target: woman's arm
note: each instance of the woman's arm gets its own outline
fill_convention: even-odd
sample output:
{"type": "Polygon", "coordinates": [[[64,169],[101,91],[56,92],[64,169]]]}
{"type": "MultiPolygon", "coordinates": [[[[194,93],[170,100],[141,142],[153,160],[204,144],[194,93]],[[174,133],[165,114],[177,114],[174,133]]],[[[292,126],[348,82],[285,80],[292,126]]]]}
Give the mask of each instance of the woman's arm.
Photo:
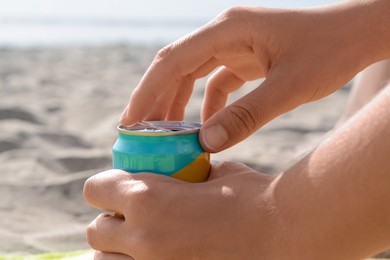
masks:
{"type": "Polygon", "coordinates": [[[270,188],[270,195],[274,201],[280,223],[280,238],[279,242],[282,247],[289,248],[284,256],[295,255],[305,259],[358,259],[371,256],[385,249],[390,247],[390,117],[390,85],[384,92],[348,122],[339,129],[327,140],[322,143],[319,147],[303,160],[283,174],[276,178],[270,188]]]}

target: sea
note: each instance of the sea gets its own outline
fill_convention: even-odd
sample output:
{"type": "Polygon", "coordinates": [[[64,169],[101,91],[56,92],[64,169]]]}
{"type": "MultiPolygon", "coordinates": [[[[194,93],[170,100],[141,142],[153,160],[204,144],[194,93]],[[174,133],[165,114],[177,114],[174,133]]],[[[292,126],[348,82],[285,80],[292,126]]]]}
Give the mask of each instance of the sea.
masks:
{"type": "Polygon", "coordinates": [[[189,33],[205,24],[227,8],[235,5],[287,8],[311,7],[340,2],[336,0],[243,0],[152,0],[0,0],[0,47],[14,47],[84,45],[97,45],[131,43],[140,44],[165,44],[173,41],[189,33]]]}

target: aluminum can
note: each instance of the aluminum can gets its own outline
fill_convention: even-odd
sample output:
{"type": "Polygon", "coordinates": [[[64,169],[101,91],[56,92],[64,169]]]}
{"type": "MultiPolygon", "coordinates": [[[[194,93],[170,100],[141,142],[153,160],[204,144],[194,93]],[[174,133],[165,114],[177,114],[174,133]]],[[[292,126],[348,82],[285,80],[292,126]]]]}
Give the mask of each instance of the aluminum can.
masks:
{"type": "Polygon", "coordinates": [[[118,138],[113,147],[113,168],[120,169],[133,173],[148,172],[174,177],[189,182],[202,182],[208,179],[210,167],[210,155],[202,149],[198,140],[198,136],[201,125],[197,123],[173,121],[143,121],[129,127],[121,125],[117,127],[119,133],[118,138]]]}

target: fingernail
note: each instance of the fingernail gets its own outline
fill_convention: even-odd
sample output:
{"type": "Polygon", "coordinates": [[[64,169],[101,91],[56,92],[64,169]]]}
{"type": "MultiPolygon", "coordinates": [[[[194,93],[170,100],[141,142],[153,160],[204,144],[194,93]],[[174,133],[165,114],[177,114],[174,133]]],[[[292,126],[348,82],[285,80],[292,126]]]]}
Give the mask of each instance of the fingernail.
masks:
{"type": "Polygon", "coordinates": [[[126,107],[122,113],[119,119],[120,122],[124,119],[127,114],[128,107],[126,107]]]}
{"type": "Polygon", "coordinates": [[[226,143],[228,139],[228,135],[226,131],[221,125],[216,124],[208,127],[203,130],[203,144],[209,149],[213,151],[217,151],[220,148],[226,143]]]}

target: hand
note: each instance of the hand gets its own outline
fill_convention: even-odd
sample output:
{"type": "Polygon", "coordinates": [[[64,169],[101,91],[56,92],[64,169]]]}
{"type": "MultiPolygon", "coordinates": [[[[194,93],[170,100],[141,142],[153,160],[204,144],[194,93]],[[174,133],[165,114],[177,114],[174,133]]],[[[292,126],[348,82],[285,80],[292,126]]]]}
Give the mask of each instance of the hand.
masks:
{"type": "Polygon", "coordinates": [[[95,259],[134,259],[138,260],[159,259],[297,259],[341,259],[346,260],[361,259],[374,255],[390,246],[390,208],[385,206],[390,200],[390,164],[388,156],[390,152],[390,86],[350,120],[337,129],[310,154],[281,174],[273,176],[262,175],[241,164],[229,163],[212,164],[210,179],[203,183],[188,183],[172,178],[151,173],[129,174],[119,170],[113,170],[101,173],[87,180],[84,187],[84,195],[87,202],[98,208],[122,214],[124,218],[115,217],[111,214],[103,214],[91,223],[87,231],[88,242],[97,252],[95,259]]]}
{"type": "Polygon", "coordinates": [[[169,177],[153,174],[144,173],[140,174],[131,174],[118,170],[112,170],[100,173],[87,180],[84,189],[85,200],[95,207],[106,210],[121,213],[125,218],[120,218],[106,213],[99,216],[89,225],[87,232],[88,241],[92,248],[98,250],[95,259],[202,259],[257,259],[260,254],[265,256],[265,252],[271,248],[268,242],[272,237],[269,211],[266,204],[262,205],[265,195],[264,191],[271,181],[272,177],[260,174],[242,164],[225,162],[227,163],[213,163],[209,182],[194,184],[185,182],[169,177]]]}
{"type": "Polygon", "coordinates": [[[316,100],[328,95],[344,85],[357,73],[365,67],[389,54],[388,42],[389,38],[389,30],[384,17],[388,17],[388,1],[379,0],[370,2],[353,0],[320,8],[291,10],[235,7],[226,11],[201,29],[171,44],[159,51],[150,67],[133,93],[129,103],[122,115],[121,123],[127,125],[142,120],[183,120],[186,105],[190,97],[195,80],[208,74],[219,67],[207,82],[202,110],[202,120],[204,124],[200,132],[200,142],[207,151],[217,152],[227,148],[244,139],[270,120],[304,103],[316,100]],[[257,79],[265,76],[265,81],[256,89],[224,109],[229,94],[242,86],[245,82],[257,79]]]}

